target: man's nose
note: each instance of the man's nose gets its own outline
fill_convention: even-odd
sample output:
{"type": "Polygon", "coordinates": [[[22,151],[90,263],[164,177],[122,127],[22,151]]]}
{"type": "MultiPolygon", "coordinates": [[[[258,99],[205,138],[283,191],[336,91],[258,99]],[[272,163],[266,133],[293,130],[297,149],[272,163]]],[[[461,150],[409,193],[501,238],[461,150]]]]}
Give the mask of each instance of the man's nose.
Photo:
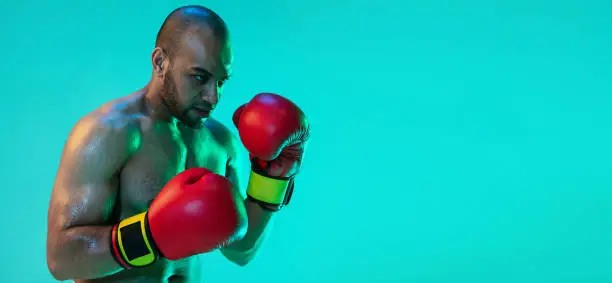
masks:
{"type": "Polygon", "coordinates": [[[220,91],[216,81],[214,82],[208,83],[204,92],[203,93],[203,100],[204,100],[212,104],[213,106],[217,104],[219,100],[219,95],[220,91]]]}

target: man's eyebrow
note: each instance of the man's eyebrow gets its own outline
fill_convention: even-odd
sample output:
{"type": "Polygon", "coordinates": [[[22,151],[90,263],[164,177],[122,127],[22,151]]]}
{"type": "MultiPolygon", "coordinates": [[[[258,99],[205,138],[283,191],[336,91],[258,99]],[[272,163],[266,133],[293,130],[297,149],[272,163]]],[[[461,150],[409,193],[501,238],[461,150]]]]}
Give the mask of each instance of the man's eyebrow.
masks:
{"type": "Polygon", "coordinates": [[[192,66],[191,69],[196,72],[201,73],[208,75],[212,75],[212,73],[205,69],[201,67],[196,66],[192,66]]]}

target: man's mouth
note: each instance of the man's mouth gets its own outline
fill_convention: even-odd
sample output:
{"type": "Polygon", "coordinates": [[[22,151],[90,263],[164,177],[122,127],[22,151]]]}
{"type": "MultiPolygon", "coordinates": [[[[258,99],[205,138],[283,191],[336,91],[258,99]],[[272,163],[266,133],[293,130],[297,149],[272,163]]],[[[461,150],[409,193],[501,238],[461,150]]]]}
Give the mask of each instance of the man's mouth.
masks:
{"type": "Polygon", "coordinates": [[[203,117],[207,117],[209,116],[211,111],[212,111],[212,108],[206,107],[193,107],[194,111],[199,115],[197,116],[203,117]]]}

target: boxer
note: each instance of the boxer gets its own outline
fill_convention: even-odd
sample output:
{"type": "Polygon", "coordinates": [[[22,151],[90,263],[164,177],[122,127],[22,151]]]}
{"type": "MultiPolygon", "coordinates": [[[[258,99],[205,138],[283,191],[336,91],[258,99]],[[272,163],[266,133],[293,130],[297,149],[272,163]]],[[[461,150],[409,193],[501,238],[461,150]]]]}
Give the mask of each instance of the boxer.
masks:
{"type": "Polygon", "coordinates": [[[235,137],[228,129],[210,116],[219,102],[224,83],[230,77],[232,56],[226,24],[216,13],[202,6],[184,6],[170,13],[160,29],[151,58],[153,72],[149,83],[139,91],[114,100],[83,116],[74,126],[66,142],[53,188],[48,211],[47,260],[49,271],[58,280],[72,280],[79,283],[92,282],[203,282],[199,259],[206,253],[220,251],[228,260],[242,266],[248,263],[259,249],[271,219],[289,204],[309,133],[309,125],[303,112],[289,100],[277,94],[261,93],[237,109],[232,118],[239,135],[235,137]],[[246,198],[240,192],[243,175],[238,172],[236,165],[241,144],[247,149],[252,164],[246,187],[246,198]]]}

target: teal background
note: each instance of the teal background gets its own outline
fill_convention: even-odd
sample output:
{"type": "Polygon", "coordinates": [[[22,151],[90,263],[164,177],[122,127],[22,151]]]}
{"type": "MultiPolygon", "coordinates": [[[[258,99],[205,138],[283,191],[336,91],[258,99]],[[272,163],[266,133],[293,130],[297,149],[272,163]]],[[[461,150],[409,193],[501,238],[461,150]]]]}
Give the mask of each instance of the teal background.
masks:
{"type": "Polygon", "coordinates": [[[0,2],[2,107],[0,111],[3,203],[0,207],[2,217],[0,282],[54,282],[45,267],[46,210],[63,143],[75,120],[102,103],[137,90],[150,78],[150,55],[157,30],[170,10],[184,4],[204,4],[216,10],[228,23],[232,31],[236,61],[233,79],[229,82],[216,117],[228,124],[234,109],[259,91],[279,92],[297,102],[311,119],[313,133],[291,207],[279,214],[273,230],[259,256],[245,268],[234,266],[217,253],[206,256],[207,282],[498,282],[612,282],[611,158],[612,45],[609,1],[446,0],[412,1],[289,0],[227,1],[19,1],[0,2]]]}

